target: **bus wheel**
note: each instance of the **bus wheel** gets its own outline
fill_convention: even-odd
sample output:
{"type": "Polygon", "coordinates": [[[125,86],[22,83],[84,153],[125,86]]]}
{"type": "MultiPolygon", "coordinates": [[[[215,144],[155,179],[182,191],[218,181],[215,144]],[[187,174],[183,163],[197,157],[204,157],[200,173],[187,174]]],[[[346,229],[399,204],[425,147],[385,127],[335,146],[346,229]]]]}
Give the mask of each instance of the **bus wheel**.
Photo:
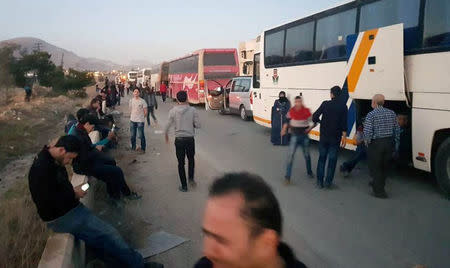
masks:
{"type": "Polygon", "coordinates": [[[437,151],[436,156],[434,160],[434,170],[435,176],[439,185],[441,189],[448,198],[450,198],[450,138],[447,138],[439,147],[437,151]]]}
{"type": "Polygon", "coordinates": [[[248,119],[247,113],[244,106],[242,105],[241,104],[240,111],[240,116],[242,120],[247,121],[248,119]]]}

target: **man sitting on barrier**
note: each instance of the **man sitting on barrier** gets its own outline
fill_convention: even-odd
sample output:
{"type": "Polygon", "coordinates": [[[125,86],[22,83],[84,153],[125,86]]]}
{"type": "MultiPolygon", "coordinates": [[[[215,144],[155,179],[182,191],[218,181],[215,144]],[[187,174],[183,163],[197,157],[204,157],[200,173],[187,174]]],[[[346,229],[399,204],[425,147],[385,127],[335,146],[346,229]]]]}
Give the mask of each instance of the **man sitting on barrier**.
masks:
{"type": "Polygon", "coordinates": [[[108,267],[134,267],[138,268],[149,267],[163,267],[162,265],[154,263],[148,263],[144,264],[143,257],[126,243],[115,228],[95,216],[90,210],[80,203],[79,199],[86,195],[87,189],[83,190],[82,185],[73,187],[69,180],[65,165],[67,165],[77,156],[80,151],[82,146],[80,142],[76,137],[67,135],[60,138],[54,146],[45,146],[39,153],[35,159],[29,173],[29,186],[32,198],[36,206],[41,219],[46,222],[48,227],[57,233],[70,233],[76,238],[84,241],[88,247],[94,250],[97,255],[105,261],[108,267]]]}
{"type": "Polygon", "coordinates": [[[75,159],[73,165],[75,173],[94,177],[105,182],[107,186],[107,191],[115,206],[122,205],[118,202],[122,195],[129,200],[136,200],[142,197],[135,192],[132,192],[126,183],[122,169],[116,165],[115,160],[111,157],[100,151],[101,147],[93,145],[88,134],[93,131],[94,128],[98,121],[93,115],[87,114],[78,118],[79,121],[73,133],[81,142],[81,151],[75,159]]]}

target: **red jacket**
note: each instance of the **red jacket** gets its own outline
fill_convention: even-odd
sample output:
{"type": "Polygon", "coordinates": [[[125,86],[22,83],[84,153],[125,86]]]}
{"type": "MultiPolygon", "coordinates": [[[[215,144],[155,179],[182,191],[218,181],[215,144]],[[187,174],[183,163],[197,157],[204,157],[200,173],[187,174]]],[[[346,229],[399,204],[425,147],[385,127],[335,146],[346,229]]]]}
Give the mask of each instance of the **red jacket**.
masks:
{"type": "Polygon", "coordinates": [[[165,84],[161,84],[160,87],[160,92],[162,93],[166,93],[167,91],[167,86],[165,84]]]}

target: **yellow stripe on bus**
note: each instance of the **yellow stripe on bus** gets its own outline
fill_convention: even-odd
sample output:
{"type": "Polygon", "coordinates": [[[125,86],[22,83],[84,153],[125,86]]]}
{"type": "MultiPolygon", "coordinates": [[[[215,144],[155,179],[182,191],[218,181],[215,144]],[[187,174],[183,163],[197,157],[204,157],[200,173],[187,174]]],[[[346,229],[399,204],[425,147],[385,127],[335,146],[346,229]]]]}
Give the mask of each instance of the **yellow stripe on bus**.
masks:
{"type": "Polygon", "coordinates": [[[352,65],[347,78],[348,86],[348,92],[354,92],[356,88],[358,82],[363,68],[367,59],[368,55],[373,44],[378,31],[378,28],[373,30],[369,30],[364,33],[359,47],[356,53],[355,58],[352,65]]]}

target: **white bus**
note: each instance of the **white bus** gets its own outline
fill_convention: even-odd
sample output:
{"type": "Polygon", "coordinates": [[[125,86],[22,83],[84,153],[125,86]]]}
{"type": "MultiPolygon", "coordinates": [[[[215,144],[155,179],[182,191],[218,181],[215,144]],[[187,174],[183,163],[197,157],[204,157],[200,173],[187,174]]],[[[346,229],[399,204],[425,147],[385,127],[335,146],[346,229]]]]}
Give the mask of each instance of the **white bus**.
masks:
{"type": "MultiPolygon", "coordinates": [[[[285,90],[292,103],[294,97],[302,93],[306,105],[313,111],[318,108],[322,101],[329,99],[329,89],[337,84],[343,88],[343,97],[349,109],[348,130],[348,142],[350,148],[355,145],[355,127],[370,110],[370,100],[375,93],[385,94],[386,106],[397,112],[408,113],[411,123],[412,149],[411,156],[414,167],[429,172],[433,172],[442,190],[450,197],[450,19],[450,0],[357,0],[266,30],[261,34],[261,53],[255,55],[253,110],[254,120],[259,124],[270,127],[271,121],[271,108],[280,91],[285,90]]],[[[311,138],[318,140],[319,133],[316,128],[311,133],[311,138]]]]}
{"type": "Polygon", "coordinates": [[[151,70],[151,87],[154,87],[156,92],[159,92],[160,86],[162,82],[166,83],[167,86],[168,82],[168,76],[169,64],[168,62],[164,62],[154,67],[151,70]]]}
{"type": "Polygon", "coordinates": [[[137,74],[137,84],[141,84],[144,85],[145,83],[149,83],[150,86],[151,74],[151,69],[149,68],[142,68],[144,69],[140,69],[137,74]]]}
{"type": "Polygon", "coordinates": [[[137,80],[137,76],[138,72],[136,71],[130,71],[127,76],[128,82],[136,82],[137,80]]]}

